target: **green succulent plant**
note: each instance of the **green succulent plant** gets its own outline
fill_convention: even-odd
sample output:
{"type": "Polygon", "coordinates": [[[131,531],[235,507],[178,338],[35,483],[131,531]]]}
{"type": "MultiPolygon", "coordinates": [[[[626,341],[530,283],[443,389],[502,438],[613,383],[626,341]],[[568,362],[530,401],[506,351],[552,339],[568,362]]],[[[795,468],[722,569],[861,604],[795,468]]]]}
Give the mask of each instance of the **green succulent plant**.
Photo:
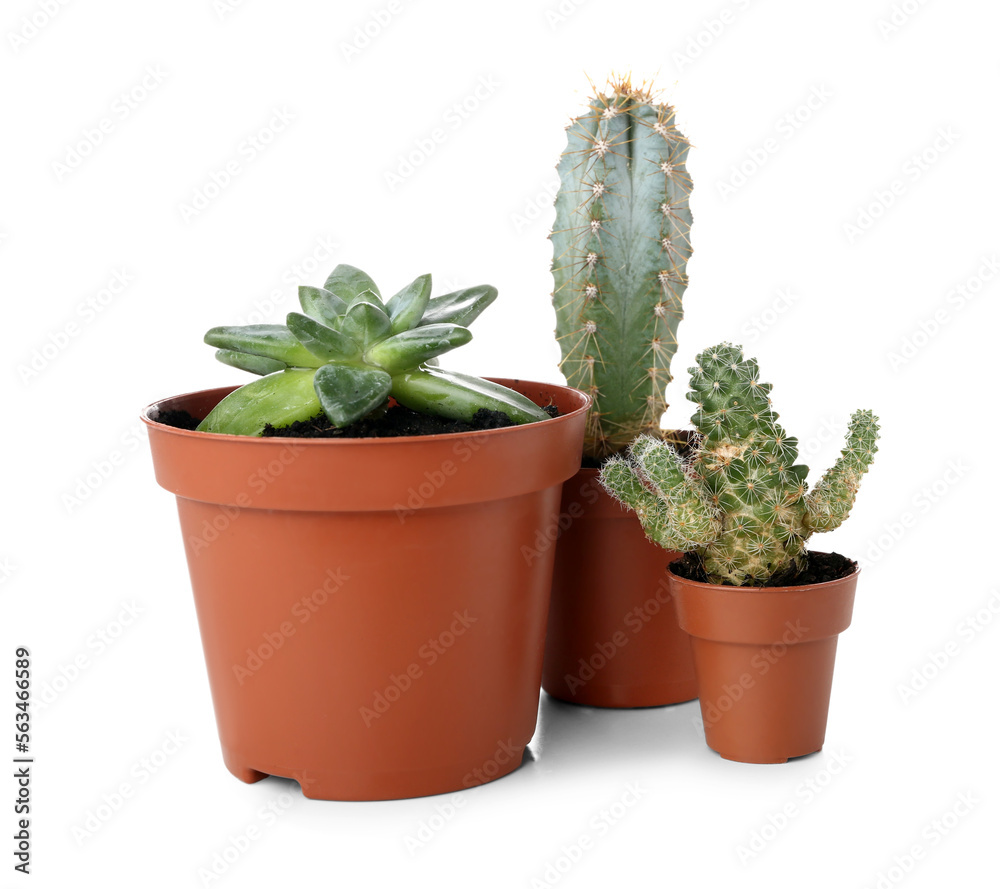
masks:
{"type": "Polygon", "coordinates": [[[685,166],[690,144],[676,126],[674,108],[656,102],[646,87],[634,87],[627,79],[611,83],[607,96],[596,91],[587,111],[569,124],[567,146],[557,167],[561,185],[555,201],[556,219],[552,234],[556,335],[562,351],[561,368],[570,384],[587,392],[593,399],[585,440],[585,455],[600,459],[621,450],[640,434],[660,435],[660,420],[666,408],[665,389],[671,379],[670,362],[675,353],[691,248],[690,178],[685,166]]]}
{"type": "Polygon", "coordinates": [[[431,275],[422,275],[384,302],[375,283],[365,272],[348,265],[337,265],[322,288],[303,286],[298,289],[302,312],[289,312],[285,325],[263,324],[211,328],[204,341],[217,348],[216,357],[222,362],[262,376],[225,397],[198,426],[199,431],[253,436],[260,435],[268,424],[280,428],[324,413],[335,427],[345,427],[385,403],[390,396],[401,405],[423,413],[468,421],[482,408],[503,412],[518,425],[549,418],[548,414],[521,394],[492,382],[438,368],[429,364],[438,356],[471,340],[468,325],[497,298],[496,288],[482,285],[431,298],[431,275]]]}
{"type": "Polygon", "coordinates": [[[637,514],[649,538],[669,550],[698,553],[711,582],[742,586],[759,586],[775,575],[792,576],[805,565],[806,543],[811,534],[835,529],[846,519],[854,503],[860,482],[878,449],[879,423],[870,410],[858,410],[851,418],[846,444],[837,461],[810,491],[805,484],[809,467],[798,464],[797,439],[788,436],[779,424],[770,399],[771,384],[759,382],[757,361],[744,358],[741,347],[724,343],[700,353],[691,372],[689,399],[699,406],[692,418],[701,438],[692,455],[685,460],[669,443],[646,435],[634,441],[626,456],[614,456],[602,470],[601,481],[608,491],[637,514]]]}

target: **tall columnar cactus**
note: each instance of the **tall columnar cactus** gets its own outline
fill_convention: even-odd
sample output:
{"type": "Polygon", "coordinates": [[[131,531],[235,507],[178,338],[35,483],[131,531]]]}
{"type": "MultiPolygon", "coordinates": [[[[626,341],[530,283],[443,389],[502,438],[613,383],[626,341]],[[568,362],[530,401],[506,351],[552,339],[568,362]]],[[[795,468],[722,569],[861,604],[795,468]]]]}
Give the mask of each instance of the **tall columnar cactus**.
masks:
{"type": "Polygon", "coordinates": [[[649,538],[669,550],[698,552],[711,582],[735,585],[760,585],[776,574],[794,574],[804,563],[807,540],[812,533],[833,530],[849,516],[860,482],[877,452],[878,422],[871,411],[856,411],[851,420],[846,445],[836,463],[807,494],[807,466],[797,464],[797,439],[788,436],[778,423],[769,396],[772,384],[759,382],[757,361],[744,358],[741,348],[725,343],[701,353],[691,373],[691,390],[686,397],[699,406],[692,419],[701,436],[700,446],[686,461],[669,443],[645,436],[634,442],[627,456],[613,457],[602,470],[601,481],[610,492],[637,513],[649,538]]]}
{"type": "Polygon", "coordinates": [[[568,144],[558,166],[561,185],[556,200],[556,222],[551,236],[553,251],[554,300],[563,371],[569,383],[594,397],[585,444],[586,455],[599,459],[620,450],[642,433],[660,435],[660,419],[666,408],[665,394],[687,282],[686,264],[691,254],[689,197],[692,185],[685,166],[690,143],[675,127],[673,107],[655,102],[649,92],[625,80],[611,85],[609,94],[590,99],[588,112],[573,120],[568,128],[568,144]]]}

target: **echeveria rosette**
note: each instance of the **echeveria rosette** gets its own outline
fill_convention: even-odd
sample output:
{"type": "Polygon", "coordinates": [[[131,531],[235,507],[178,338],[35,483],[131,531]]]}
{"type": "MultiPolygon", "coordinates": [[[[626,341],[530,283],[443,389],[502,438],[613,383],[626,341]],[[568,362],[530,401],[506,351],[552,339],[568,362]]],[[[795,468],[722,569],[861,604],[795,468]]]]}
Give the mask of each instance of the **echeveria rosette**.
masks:
{"type": "Polygon", "coordinates": [[[216,347],[219,361],[262,376],[225,397],[199,425],[198,431],[257,436],[269,425],[279,428],[325,413],[334,427],[346,427],[386,402],[390,396],[402,405],[424,413],[468,421],[482,408],[504,412],[518,425],[545,419],[550,416],[523,395],[498,384],[431,366],[428,362],[472,339],[468,326],[497,296],[496,288],[480,285],[431,299],[431,275],[422,275],[384,302],[374,281],[363,270],[340,264],[328,277],[323,288],[303,286],[298,289],[302,312],[289,312],[285,325],[263,324],[212,328],[205,336],[206,343],[216,347]]]}
{"type": "Polygon", "coordinates": [[[807,539],[814,533],[833,530],[846,519],[854,503],[860,482],[878,450],[879,423],[870,410],[859,410],[852,416],[845,446],[833,467],[807,492],[808,467],[798,463],[797,439],[787,436],[770,404],[771,384],[759,382],[757,361],[745,358],[740,347],[724,343],[700,354],[691,372],[691,389],[687,397],[699,406],[692,419],[700,434],[700,443],[691,457],[683,460],[670,443],[647,435],[635,440],[627,455],[613,457],[603,468],[600,479],[609,492],[636,512],[649,538],[669,550],[699,553],[710,581],[740,586],[760,586],[775,575],[791,576],[804,565],[807,539]]]}

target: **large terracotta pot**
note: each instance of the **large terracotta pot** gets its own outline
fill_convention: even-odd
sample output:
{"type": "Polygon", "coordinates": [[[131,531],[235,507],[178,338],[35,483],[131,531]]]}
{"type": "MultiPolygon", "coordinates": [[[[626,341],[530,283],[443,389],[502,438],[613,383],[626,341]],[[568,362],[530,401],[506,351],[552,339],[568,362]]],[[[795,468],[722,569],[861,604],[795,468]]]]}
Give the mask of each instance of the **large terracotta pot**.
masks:
{"type": "Polygon", "coordinates": [[[752,763],[779,763],[820,750],[824,744],[838,635],[850,625],[858,573],[857,569],[850,576],[820,584],[751,589],[689,581],[670,573],[681,626],[692,637],[702,716],[708,745],[726,759],[752,763]]]}
{"type": "Polygon", "coordinates": [[[558,539],[542,684],[546,692],[559,699],[583,705],[624,708],[665,705],[690,700],[698,695],[689,637],[679,628],[669,583],[667,565],[680,554],[666,552],[647,538],[636,515],[619,504],[600,486],[597,469],[581,469],[565,484],[558,521],[549,523],[547,540],[558,539]]]}
{"type": "Polygon", "coordinates": [[[500,379],[542,405],[556,403],[562,416],[535,424],[473,433],[388,439],[264,439],[183,431],[154,421],[161,410],[183,409],[201,418],[232,389],[207,390],[158,402],[144,411],[158,483],[176,496],[224,760],[232,774],[249,783],[271,774],[296,778],[309,798],[354,800],[401,798],[452,791],[497,778],[517,768],[535,727],[553,554],[529,561],[522,555],[559,503],[561,484],[578,469],[588,398],[576,389],[500,379]]]}

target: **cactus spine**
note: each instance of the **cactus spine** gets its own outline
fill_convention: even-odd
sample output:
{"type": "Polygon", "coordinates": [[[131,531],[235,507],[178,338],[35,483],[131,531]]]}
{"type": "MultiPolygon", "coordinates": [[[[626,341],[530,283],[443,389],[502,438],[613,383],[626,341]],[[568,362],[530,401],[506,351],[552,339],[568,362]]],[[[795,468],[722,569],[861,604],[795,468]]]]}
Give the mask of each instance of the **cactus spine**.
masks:
{"type": "Polygon", "coordinates": [[[655,103],[649,92],[624,80],[611,85],[609,95],[597,94],[586,112],[568,126],[568,144],[557,168],[560,176],[553,241],[554,301],[562,360],[560,366],[570,384],[589,393],[594,399],[585,442],[585,454],[600,459],[621,450],[640,434],[660,435],[660,419],[666,408],[665,395],[687,281],[686,265],[691,254],[689,194],[692,186],[685,165],[690,143],[675,127],[673,107],[655,103]]]}
{"type": "Polygon", "coordinates": [[[741,348],[725,343],[703,352],[691,372],[691,391],[686,396],[699,406],[692,419],[702,437],[700,447],[686,463],[669,443],[644,436],[634,442],[627,457],[615,456],[602,470],[601,481],[610,492],[637,513],[649,537],[667,549],[699,552],[711,582],[758,586],[777,574],[793,576],[803,563],[810,534],[835,529],[848,517],[861,481],[877,450],[878,422],[871,411],[856,411],[851,420],[846,445],[836,463],[807,494],[805,482],[809,467],[797,464],[797,439],[788,436],[778,423],[769,398],[771,384],[759,382],[757,361],[744,358],[741,348]]]}

